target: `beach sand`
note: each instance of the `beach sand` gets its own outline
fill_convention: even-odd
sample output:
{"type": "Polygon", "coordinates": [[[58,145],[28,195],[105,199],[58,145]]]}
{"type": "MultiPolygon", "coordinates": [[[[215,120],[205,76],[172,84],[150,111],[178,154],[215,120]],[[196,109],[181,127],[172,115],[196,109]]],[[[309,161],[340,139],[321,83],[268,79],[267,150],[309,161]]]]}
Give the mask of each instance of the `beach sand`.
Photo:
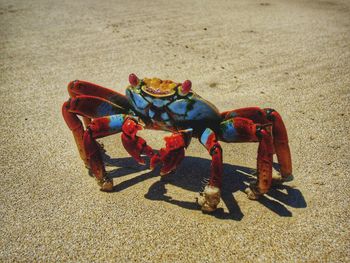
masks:
{"type": "MultiPolygon", "coordinates": [[[[350,262],[349,192],[350,62],[350,1],[167,1],[45,1],[41,0],[25,1],[0,1],[1,106],[0,247],[0,262],[55,262],[60,261],[99,262],[234,262],[309,261],[350,262]],[[114,179],[115,193],[102,193],[94,180],[89,176],[80,158],[72,136],[61,115],[61,104],[69,98],[66,88],[69,81],[77,79],[88,81],[123,92],[128,83],[128,76],[132,71],[141,77],[157,77],[181,82],[190,79],[196,92],[216,105],[221,111],[251,106],[272,107],[281,113],[288,129],[293,160],[295,180],[282,187],[273,189],[259,201],[248,200],[244,191],[250,181],[256,165],[257,144],[222,144],[224,155],[224,185],[218,211],[211,215],[202,213],[195,202],[203,180],[209,175],[210,155],[195,138],[186,152],[186,158],[175,174],[160,179],[159,169],[153,172],[135,162],[122,147],[119,134],[102,139],[108,154],[106,161],[114,179]]],[[[163,137],[169,133],[147,130],[140,133],[153,148],[160,149],[164,144],[163,137]]]]}

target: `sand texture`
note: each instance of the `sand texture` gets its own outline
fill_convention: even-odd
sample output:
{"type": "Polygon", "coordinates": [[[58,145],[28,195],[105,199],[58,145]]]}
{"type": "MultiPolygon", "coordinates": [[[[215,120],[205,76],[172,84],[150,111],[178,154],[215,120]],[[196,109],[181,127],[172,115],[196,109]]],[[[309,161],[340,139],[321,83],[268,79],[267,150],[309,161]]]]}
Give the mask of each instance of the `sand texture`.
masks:
{"type": "MultiPolygon", "coordinates": [[[[221,262],[350,262],[350,226],[349,222],[350,172],[349,137],[350,121],[350,1],[290,1],[286,0],[242,1],[88,1],[0,0],[0,79],[1,103],[0,156],[1,160],[0,193],[0,262],[7,262],[221,262]],[[104,156],[108,170],[114,179],[115,189],[114,193],[103,193],[87,172],[80,158],[72,136],[61,115],[61,104],[69,98],[66,88],[69,81],[77,79],[90,81],[123,93],[131,71],[142,77],[157,77],[178,81],[191,80],[195,91],[215,104],[221,111],[250,106],[272,107],[281,113],[288,129],[293,159],[295,180],[282,187],[273,189],[259,201],[248,200],[244,191],[253,175],[256,164],[257,144],[222,144],[224,155],[224,185],[218,211],[211,215],[203,214],[195,203],[195,199],[209,173],[210,157],[202,145],[195,138],[186,152],[186,158],[175,173],[160,179],[159,169],[153,172],[135,162],[122,147],[119,134],[102,140],[108,155],[104,156]]],[[[169,133],[146,130],[140,133],[153,148],[160,149],[164,144],[163,137],[169,133]]]]}

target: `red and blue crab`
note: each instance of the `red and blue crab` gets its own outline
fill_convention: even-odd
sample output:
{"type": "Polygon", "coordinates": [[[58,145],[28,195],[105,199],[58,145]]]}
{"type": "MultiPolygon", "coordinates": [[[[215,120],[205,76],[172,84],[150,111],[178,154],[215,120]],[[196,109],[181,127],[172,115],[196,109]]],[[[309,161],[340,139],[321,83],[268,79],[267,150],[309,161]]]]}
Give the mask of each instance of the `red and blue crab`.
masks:
{"type": "Polygon", "coordinates": [[[251,184],[246,191],[250,199],[257,199],[268,191],[272,182],[272,174],[273,154],[276,153],[280,166],[281,182],[289,181],[293,178],[291,158],[286,128],[278,112],[269,108],[263,109],[256,107],[243,108],[220,113],[214,105],[201,97],[193,91],[191,82],[187,80],[181,83],[155,78],[148,78],[140,79],[134,74],[130,74],[129,79],[130,84],[126,90],[126,96],[109,89],[87,82],[77,80],[69,83],[68,90],[71,98],[62,106],[63,116],[68,126],[73,133],[80,155],[86,166],[96,178],[102,191],[113,191],[113,181],[106,173],[101,154],[101,148],[95,139],[114,134],[121,133],[122,143],[128,153],[140,164],[145,164],[142,154],[150,157],[150,169],[154,169],[158,165],[162,165],[160,173],[164,175],[174,171],[183,159],[185,155],[185,150],[189,145],[192,137],[196,137],[206,149],[212,158],[209,181],[198,201],[204,211],[214,211],[220,201],[223,169],[222,149],[219,142],[258,142],[257,173],[257,181],[251,184]],[[142,128],[169,131],[171,135],[164,138],[166,143],[165,147],[156,152],[136,133],[142,128]],[[85,125],[80,121],[79,115],[83,120],[85,125]]]}

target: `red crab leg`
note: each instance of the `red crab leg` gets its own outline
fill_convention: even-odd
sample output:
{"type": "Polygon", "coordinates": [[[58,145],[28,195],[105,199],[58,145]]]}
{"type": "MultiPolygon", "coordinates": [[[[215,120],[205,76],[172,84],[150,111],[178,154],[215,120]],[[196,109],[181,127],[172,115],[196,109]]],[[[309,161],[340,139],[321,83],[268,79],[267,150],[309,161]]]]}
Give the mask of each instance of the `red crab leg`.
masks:
{"type": "Polygon", "coordinates": [[[184,148],[188,147],[192,133],[192,129],[181,131],[179,133],[175,133],[170,136],[164,137],[164,139],[166,142],[166,147],[160,149],[159,153],[153,156],[151,160],[150,167],[153,170],[157,164],[162,163],[162,167],[160,173],[161,176],[168,174],[176,169],[185,156],[185,152],[184,148]]]}
{"type": "Polygon", "coordinates": [[[224,121],[220,124],[221,131],[221,135],[220,139],[227,142],[249,142],[247,141],[255,142],[259,141],[257,164],[258,179],[257,183],[250,186],[254,194],[249,198],[256,199],[259,194],[260,195],[266,193],[269,189],[271,185],[272,177],[273,149],[273,143],[271,133],[267,128],[266,130],[266,125],[255,124],[252,120],[244,118],[239,117],[235,117],[228,120],[224,121]]]}
{"type": "Polygon", "coordinates": [[[72,131],[80,156],[84,162],[86,167],[90,166],[89,165],[86,156],[85,150],[83,144],[83,139],[84,131],[82,123],[79,119],[76,114],[69,111],[70,103],[70,101],[68,101],[63,104],[62,109],[62,113],[65,121],[70,130],[72,131]]]}
{"type": "Polygon", "coordinates": [[[84,147],[86,154],[87,160],[93,174],[96,178],[101,187],[101,191],[111,191],[113,187],[113,181],[106,176],[105,168],[101,154],[99,145],[96,141],[96,139],[120,132],[127,116],[123,114],[116,115],[111,116],[98,118],[93,120],[86,130],[83,137],[84,147]]]}
{"type": "Polygon", "coordinates": [[[279,113],[273,109],[267,108],[263,109],[256,107],[251,107],[247,108],[243,108],[231,111],[222,112],[221,116],[226,120],[227,120],[233,117],[240,117],[247,118],[251,120],[255,123],[265,124],[270,123],[272,124],[273,143],[274,147],[279,163],[281,167],[281,175],[284,180],[288,180],[292,179],[292,163],[290,150],[288,142],[288,138],[287,131],[285,127],[284,123],[279,113]]]}
{"type": "Polygon", "coordinates": [[[91,96],[82,95],[74,98],[70,99],[69,106],[69,111],[85,117],[91,118],[95,118],[123,113],[127,113],[128,110],[120,107],[102,98],[91,96]]]}
{"type": "Polygon", "coordinates": [[[142,126],[139,124],[134,120],[130,118],[128,118],[124,123],[122,127],[122,142],[124,147],[129,154],[140,164],[145,164],[144,160],[141,156],[141,154],[146,154],[149,158],[153,157],[154,153],[151,147],[147,145],[146,141],[142,138],[136,135],[137,132],[142,129],[142,126]]]}
{"type": "Polygon", "coordinates": [[[257,164],[258,180],[256,185],[251,186],[253,192],[260,194],[264,194],[270,189],[272,180],[272,174],[273,152],[273,146],[272,137],[270,132],[262,128],[258,127],[256,133],[260,140],[258,150],[257,164]]]}
{"type": "MultiPolygon", "coordinates": [[[[123,108],[127,109],[129,108],[129,104],[127,98],[123,95],[117,92],[110,89],[105,88],[95,84],[84,81],[76,80],[69,83],[67,88],[71,98],[74,98],[78,96],[84,95],[102,98],[115,104],[123,108]]],[[[91,119],[87,117],[83,117],[84,122],[86,126],[90,123],[91,119]]]]}
{"type": "Polygon", "coordinates": [[[210,154],[212,158],[210,173],[209,186],[213,186],[218,188],[221,189],[222,181],[223,166],[222,153],[222,149],[219,143],[215,134],[211,129],[207,128],[202,134],[200,138],[200,142],[203,144],[210,154]]]}
{"type": "Polygon", "coordinates": [[[129,104],[127,99],[126,96],[115,91],[95,84],[84,81],[78,80],[77,80],[70,82],[68,85],[68,91],[71,97],[77,97],[75,96],[85,95],[103,98],[103,99],[108,100],[124,108],[127,108],[129,104]]]}
{"type": "Polygon", "coordinates": [[[97,138],[104,137],[122,131],[122,142],[124,147],[131,156],[135,158],[135,160],[141,164],[146,163],[140,154],[145,154],[151,158],[154,154],[152,148],[148,145],[144,139],[136,135],[138,130],[142,129],[139,124],[128,116],[123,114],[119,114],[106,117],[99,118],[92,121],[84,135],[84,140],[85,150],[92,170],[97,179],[100,180],[104,178],[105,172],[104,167],[98,145],[95,140],[97,138]]]}
{"type": "Polygon", "coordinates": [[[221,113],[221,117],[222,116],[225,121],[234,117],[240,117],[249,119],[256,123],[264,124],[270,122],[266,117],[266,112],[262,109],[258,107],[245,107],[247,108],[242,108],[230,111],[226,111],[221,113]]]}
{"type": "MultiPolygon", "coordinates": [[[[121,108],[111,102],[98,97],[88,96],[83,95],[72,99],[65,103],[65,110],[73,115],[77,114],[86,117],[92,118],[96,118],[109,115],[116,115],[120,113],[124,113],[129,112],[123,108],[121,108]]],[[[122,141],[125,148],[129,153],[132,156],[140,163],[145,163],[140,156],[140,154],[144,153],[150,156],[153,156],[153,151],[146,143],[142,138],[136,136],[136,132],[141,129],[141,126],[131,119],[128,119],[123,127],[123,132],[122,141]]],[[[83,148],[79,144],[77,148],[83,148]]],[[[108,134],[102,135],[107,136],[108,134]]]]}
{"type": "Polygon", "coordinates": [[[80,155],[84,162],[87,167],[89,166],[87,161],[83,143],[84,128],[77,114],[83,117],[87,117],[90,121],[90,118],[95,118],[107,115],[113,115],[125,112],[125,110],[120,108],[112,103],[101,98],[89,96],[78,96],[75,98],[73,98],[64,103],[62,109],[62,113],[67,125],[72,132],[76,142],[80,155]]]}
{"type": "Polygon", "coordinates": [[[288,142],[288,138],[287,131],[285,127],[284,123],[279,113],[272,109],[263,109],[266,111],[267,117],[273,124],[272,129],[273,138],[273,142],[278,161],[280,165],[281,175],[284,180],[290,180],[293,178],[292,173],[292,163],[290,150],[288,142]]]}

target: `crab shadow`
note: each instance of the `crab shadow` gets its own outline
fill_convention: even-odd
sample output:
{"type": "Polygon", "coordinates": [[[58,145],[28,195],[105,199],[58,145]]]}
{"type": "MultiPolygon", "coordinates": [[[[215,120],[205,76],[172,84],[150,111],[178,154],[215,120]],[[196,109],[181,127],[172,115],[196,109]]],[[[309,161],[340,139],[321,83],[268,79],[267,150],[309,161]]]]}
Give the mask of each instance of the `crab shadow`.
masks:
{"type": "MultiPolygon", "coordinates": [[[[145,196],[147,199],[166,202],[186,209],[195,210],[200,209],[194,197],[193,202],[177,200],[167,195],[167,191],[166,187],[168,184],[176,186],[186,190],[198,193],[202,191],[209,176],[209,168],[212,162],[207,159],[195,157],[186,157],[175,172],[160,178],[159,173],[159,168],[152,171],[148,170],[148,162],[145,166],[137,164],[132,157],[113,159],[106,154],[104,154],[104,163],[112,168],[108,175],[112,178],[119,178],[128,175],[132,173],[146,171],[137,176],[119,183],[114,187],[114,191],[118,192],[154,177],[159,177],[158,181],[152,184],[145,196]]],[[[256,180],[256,170],[251,168],[224,163],[223,168],[223,183],[221,197],[229,212],[225,212],[221,207],[211,214],[217,218],[224,219],[241,220],[244,216],[238,204],[233,195],[236,192],[240,191],[244,192],[250,182],[256,180]]],[[[256,201],[280,216],[285,217],[291,217],[292,213],[286,206],[297,208],[305,208],[307,205],[302,193],[296,188],[286,185],[280,185],[276,186],[272,186],[269,192],[256,201]]],[[[279,170],[278,165],[274,163],[274,169],[279,170]]]]}

